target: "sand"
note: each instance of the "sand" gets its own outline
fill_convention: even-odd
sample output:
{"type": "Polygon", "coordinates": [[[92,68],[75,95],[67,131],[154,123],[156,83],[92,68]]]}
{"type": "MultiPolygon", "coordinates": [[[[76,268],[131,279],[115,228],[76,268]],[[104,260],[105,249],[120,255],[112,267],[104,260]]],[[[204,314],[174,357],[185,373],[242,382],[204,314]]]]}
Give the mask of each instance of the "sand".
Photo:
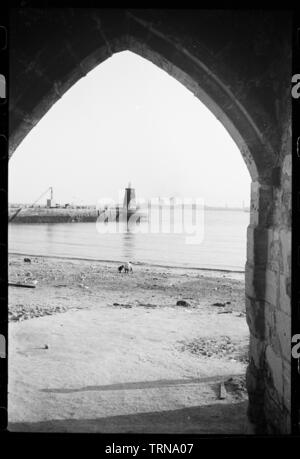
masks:
{"type": "Polygon", "coordinates": [[[241,434],[246,432],[247,395],[245,389],[245,376],[249,335],[244,308],[244,281],[242,275],[216,272],[147,266],[134,266],[133,274],[118,274],[116,263],[37,257],[31,257],[31,263],[25,263],[22,256],[10,255],[10,281],[37,281],[35,289],[9,287],[9,430],[15,431],[173,433],[206,433],[241,434]],[[219,391],[221,381],[225,381],[226,397],[220,400],[219,391]],[[182,307],[176,304],[178,300],[186,301],[182,307]]]}

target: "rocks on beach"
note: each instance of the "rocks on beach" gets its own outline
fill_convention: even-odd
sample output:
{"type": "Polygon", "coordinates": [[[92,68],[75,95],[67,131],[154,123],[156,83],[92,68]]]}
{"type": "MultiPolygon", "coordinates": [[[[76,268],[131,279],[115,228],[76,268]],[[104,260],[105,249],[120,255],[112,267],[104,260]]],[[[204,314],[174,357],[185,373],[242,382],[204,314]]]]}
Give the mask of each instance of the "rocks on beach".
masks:
{"type": "Polygon", "coordinates": [[[213,306],[222,307],[226,307],[224,306],[228,305],[232,303],[229,301],[225,302],[216,302],[211,305],[213,306]]]}
{"type": "Polygon", "coordinates": [[[218,338],[204,337],[197,338],[189,342],[181,343],[181,351],[187,351],[195,355],[202,355],[208,357],[216,357],[233,358],[234,353],[237,351],[237,344],[228,336],[219,336],[218,338]]]}
{"type": "Polygon", "coordinates": [[[10,305],[8,315],[10,321],[19,321],[26,320],[37,317],[41,317],[46,315],[50,315],[67,311],[67,307],[62,305],[52,306],[25,305],[21,304],[17,304],[15,305],[10,305]]]}
{"type": "Polygon", "coordinates": [[[195,308],[206,308],[209,314],[214,313],[212,307],[209,311],[209,305],[216,306],[216,312],[229,311],[228,304],[231,310],[244,318],[243,281],[227,278],[225,283],[213,275],[200,273],[194,270],[184,270],[179,268],[135,266],[134,276],[120,276],[116,268],[117,264],[83,260],[67,260],[43,257],[31,257],[30,270],[23,257],[14,255],[10,259],[9,273],[10,279],[17,279],[17,283],[25,283],[38,285],[36,289],[10,288],[10,320],[23,320],[64,311],[71,308],[100,307],[142,307],[152,309],[164,307],[177,308],[182,308],[189,311],[195,308]],[[23,311],[18,305],[23,304],[23,311]],[[214,291],[217,283],[219,289],[214,291]]]}
{"type": "Polygon", "coordinates": [[[176,304],[176,306],[191,307],[191,305],[188,301],[184,300],[178,300],[176,304]]]}

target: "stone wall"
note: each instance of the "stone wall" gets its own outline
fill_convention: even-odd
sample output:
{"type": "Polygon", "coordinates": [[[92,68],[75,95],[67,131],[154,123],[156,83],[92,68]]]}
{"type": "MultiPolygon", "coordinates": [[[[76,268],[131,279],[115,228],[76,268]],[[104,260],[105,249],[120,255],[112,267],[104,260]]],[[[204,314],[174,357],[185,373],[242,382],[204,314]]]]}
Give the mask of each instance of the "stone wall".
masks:
{"type": "Polygon", "coordinates": [[[256,182],[252,182],[251,203],[251,221],[248,228],[246,278],[246,297],[247,321],[250,331],[250,362],[247,372],[247,387],[249,395],[249,407],[248,412],[249,418],[255,425],[254,430],[259,432],[276,433],[290,433],[291,429],[291,245],[291,114],[289,99],[289,88],[286,87],[286,107],[282,114],[282,124],[283,132],[281,146],[278,156],[278,163],[273,172],[272,180],[270,185],[261,185],[256,182]]]}

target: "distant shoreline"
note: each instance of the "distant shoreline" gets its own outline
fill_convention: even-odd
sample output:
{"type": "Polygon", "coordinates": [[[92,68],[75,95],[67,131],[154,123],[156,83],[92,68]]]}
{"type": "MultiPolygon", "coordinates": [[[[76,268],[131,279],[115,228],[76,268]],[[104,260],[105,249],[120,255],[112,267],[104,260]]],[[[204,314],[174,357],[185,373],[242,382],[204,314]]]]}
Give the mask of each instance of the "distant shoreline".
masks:
{"type": "MultiPolygon", "coordinates": [[[[26,207],[26,204],[22,205],[15,205],[15,204],[8,207],[12,210],[17,210],[17,208],[22,207],[22,210],[34,210],[38,212],[42,210],[53,212],[52,211],[76,211],[78,212],[83,211],[88,211],[93,212],[97,211],[96,206],[88,206],[70,207],[64,208],[66,207],[55,207],[51,208],[43,207],[26,207]]],[[[220,207],[208,206],[204,205],[204,210],[236,211],[240,211],[249,212],[251,208],[247,207],[244,208],[240,207],[220,207]]],[[[165,205],[151,204],[151,207],[155,207],[168,208],[172,206],[165,205]]],[[[149,206],[140,206],[138,210],[147,210],[149,206]]],[[[193,207],[193,204],[185,204],[185,207],[193,207]]],[[[176,208],[181,206],[181,204],[173,206],[176,208]]]]}
{"type": "MultiPolygon", "coordinates": [[[[96,223],[99,216],[97,209],[85,208],[78,209],[74,208],[63,209],[65,208],[33,208],[35,209],[25,208],[13,218],[13,216],[16,211],[11,208],[9,212],[9,219],[12,218],[14,219],[8,223],[13,224],[45,224],[68,223],[96,223]]],[[[214,212],[239,212],[250,213],[249,209],[235,208],[217,208],[205,206],[203,211],[214,212]]],[[[170,207],[168,206],[153,206],[153,208],[159,208],[169,212],[170,207]]],[[[180,207],[176,206],[173,208],[176,209],[180,207]]],[[[144,211],[144,209],[140,209],[140,211],[144,211]]]]}
{"type": "MultiPolygon", "coordinates": [[[[133,266],[146,266],[159,268],[166,269],[174,269],[203,271],[213,273],[241,274],[245,274],[245,270],[233,270],[222,268],[193,267],[186,266],[164,265],[156,263],[142,262],[136,262],[132,261],[133,266]]],[[[56,259],[60,260],[79,261],[93,262],[97,263],[101,263],[122,264],[125,260],[107,260],[90,258],[80,257],[75,257],[52,255],[34,254],[19,252],[8,252],[9,255],[39,258],[56,259]]]]}

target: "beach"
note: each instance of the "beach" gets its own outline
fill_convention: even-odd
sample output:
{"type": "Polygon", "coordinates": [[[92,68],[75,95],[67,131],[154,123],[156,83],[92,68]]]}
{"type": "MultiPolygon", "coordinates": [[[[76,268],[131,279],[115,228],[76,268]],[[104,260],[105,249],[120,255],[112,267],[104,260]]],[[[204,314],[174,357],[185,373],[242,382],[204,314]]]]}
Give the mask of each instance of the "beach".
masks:
{"type": "Polygon", "coordinates": [[[9,282],[33,284],[36,288],[9,287],[9,429],[17,431],[112,432],[223,433],[245,433],[247,398],[245,383],[245,373],[247,365],[249,332],[245,316],[243,274],[217,271],[144,265],[133,265],[133,273],[118,273],[118,263],[86,260],[11,254],[9,258],[9,282]],[[226,396],[219,398],[220,383],[224,383],[226,396]],[[30,264],[24,261],[25,257],[30,259],[30,264]]]}

